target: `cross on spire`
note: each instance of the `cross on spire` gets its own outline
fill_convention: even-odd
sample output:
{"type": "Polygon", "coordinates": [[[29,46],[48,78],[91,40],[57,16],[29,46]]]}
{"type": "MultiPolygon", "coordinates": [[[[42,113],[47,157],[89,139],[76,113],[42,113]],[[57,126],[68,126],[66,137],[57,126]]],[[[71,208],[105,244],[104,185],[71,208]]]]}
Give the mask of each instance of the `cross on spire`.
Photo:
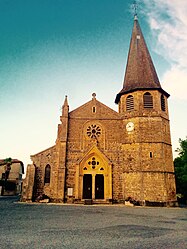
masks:
{"type": "Polygon", "coordinates": [[[137,15],[138,5],[136,1],[137,0],[134,0],[133,4],[134,14],[134,18],[137,19],[137,15]]]}
{"type": "Polygon", "coordinates": [[[94,100],[96,97],[96,93],[93,93],[92,96],[94,100]]]}

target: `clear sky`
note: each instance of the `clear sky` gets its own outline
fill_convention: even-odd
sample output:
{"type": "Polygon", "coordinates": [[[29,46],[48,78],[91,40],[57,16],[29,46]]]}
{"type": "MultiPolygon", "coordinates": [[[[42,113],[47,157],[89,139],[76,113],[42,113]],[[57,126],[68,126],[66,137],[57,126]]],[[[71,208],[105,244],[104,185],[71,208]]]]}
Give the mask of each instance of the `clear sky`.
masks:
{"type": "MultiPolygon", "coordinates": [[[[61,107],[64,101],[64,96],[67,95],[71,111],[91,99],[91,94],[95,91],[98,100],[116,110],[118,106],[114,104],[115,97],[122,87],[133,23],[133,13],[132,6],[133,0],[0,0],[0,158],[13,157],[23,161],[26,166],[30,161],[30,155],[37,153],[55,144],[57,129],[61,112],[61,107]]],[[[170,93],[169,104],[173,150],[177,149],[179,137],[185,139],[187,132],[187,0],[141,0],[139,4],[138,13],[139,21],[163,89],[170,93]]]]}

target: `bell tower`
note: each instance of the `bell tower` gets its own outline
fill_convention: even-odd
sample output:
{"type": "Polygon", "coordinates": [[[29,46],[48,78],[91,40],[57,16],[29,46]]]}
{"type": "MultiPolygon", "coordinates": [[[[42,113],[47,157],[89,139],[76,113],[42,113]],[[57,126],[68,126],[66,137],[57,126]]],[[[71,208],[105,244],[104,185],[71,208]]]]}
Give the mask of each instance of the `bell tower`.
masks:
{"type": "Polygon", "coordinates": [[[151,202],[167,204],[175,203],[176,199],[175,177],[174,172],[170,131],[168,105],[167,101],[169,94],[162,89],[153,63],[138,21],[137,15],[135,12],[134,22],[125,74],[122,90],[117,94],[115,102],[119,107],[119,112],[123,118],[124,136],[123,144],[122,146],[124,155],[123,176],[123,180],[124,198],[126,199],[130,197],[143,203],[151,202]]]}

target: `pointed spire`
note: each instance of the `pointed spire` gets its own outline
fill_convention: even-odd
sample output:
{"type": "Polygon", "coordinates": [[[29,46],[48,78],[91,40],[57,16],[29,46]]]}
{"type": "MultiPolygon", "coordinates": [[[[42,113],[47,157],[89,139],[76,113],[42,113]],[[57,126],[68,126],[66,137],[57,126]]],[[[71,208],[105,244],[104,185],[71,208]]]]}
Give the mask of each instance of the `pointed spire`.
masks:
{"type": "Polygon", "coordinates": [[[65,97],[64,103],[62,107],[62,116],[67,116],[69,112],[69,107],[67,98],[67,94],[65,97]]]}
{"type": "Polygon", "coordinates": [[[167,98],[169,96],[161,87],[157,74],[150,55],[139,24],[137,16],[137,11],[134,16],[134,25],[131,39],[129,52],[124,81],[123,85],[123,89],[121,90],[119,94],[117,94],[115,102],[118,103],[120,99],[121,96],[126,93],[136,91],[134,90],[154,89],[158,89],[166,94],[167,98]]]}
{"type": "Polygon", "coordinates": [[[68,106],[67,94],[66,96],[65,94],[65,98],[63,106],[68,106]]]}

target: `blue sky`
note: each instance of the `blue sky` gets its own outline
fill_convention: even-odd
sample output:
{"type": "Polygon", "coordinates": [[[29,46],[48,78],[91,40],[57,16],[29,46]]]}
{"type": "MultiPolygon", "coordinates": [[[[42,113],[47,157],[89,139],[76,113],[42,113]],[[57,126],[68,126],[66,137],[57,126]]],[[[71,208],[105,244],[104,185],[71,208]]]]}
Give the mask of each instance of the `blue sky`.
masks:
{"type": "MultiPolygon", "coordinates": [[[[114,100],[117,93],[121,90],[126,64],[133,22],[132,1],[127,0],[16,0],[0,0],[0,111],[1,115],[0,130],[0,158],[12,157],[22,160],[25,165],[30,162],[30,156],[55,144],[58,123],[64,96],[68,95],[70,111],[90,100],[93,92],[97,93],[97,99],[114,109],[117,110],[114,100]]],[[[187,117],[185,117],[187,106],[187,85],[185,81],[187,74],[187,3],[183,0],[173,0],[172,4],[167,0],[163,4],[161,0],[143,0],[139,5],[138,13],[141,26],[161,83],[164,89],[170,93],[169,103],[173,149],[178,146],[178,138],[186,138],[187,117]]]]}

